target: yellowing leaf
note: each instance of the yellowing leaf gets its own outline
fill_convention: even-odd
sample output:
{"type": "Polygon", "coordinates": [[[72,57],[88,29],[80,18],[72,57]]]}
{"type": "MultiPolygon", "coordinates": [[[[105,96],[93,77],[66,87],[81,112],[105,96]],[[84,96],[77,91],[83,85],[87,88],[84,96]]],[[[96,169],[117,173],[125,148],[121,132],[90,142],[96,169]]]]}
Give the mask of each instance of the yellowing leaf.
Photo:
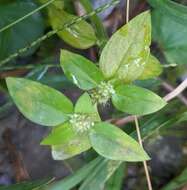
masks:
{"type": "Polygon", "coordinates": [[[147,160],[150,158],[149,157],[140,145],[135,140],[120,129],[110,124],[106,123],[98,123],[92,128],[91,129],[89,134],[91,143],[96,152],[97,152],[101,155],[109,159],[116,160],[133,162],[138,161],[142,161],[147,160]]]}
{"type": "Polygon", "coordinates": [[[52,148],[52,156],[54,160],[63,160],[68,159],[85,151],[89,149],[90,147],[90,145],[85,141],[81,141],[81,143],[75,139],[71,142],[67,144],[63,145],[54,145],[50,148],[52,148]]]}
{"type": "Polygon", "coordinates": [[[107,79],[110,78],[115,77],[116,80],[121,81],[128,82],[136,80],[142,73],[144,69],[145,63],[146,63],[150,53],[149,47],[151,42],[151,20],[149,11],[146,11],[133,19],[127,24],[117,31],[110,39],[104,48],[101,55],[100,62],[100,67],[104,75],[107,79]]]}
{"type": "Polygon", "coordinates": [[[139,80],[143,80],[153,78],[158,76],[162,73],[163,69],[163,68],[158,59],[152,55],[150,55],[148,60],[145,65],[145,67],[142,74],[138,77],[139,80]]]}
{"type": "Polygon", "coordinates": [[[25,117],[38,124],[44,125],[47,126],[54,126],[58,125],[62,123],[68,119],[68,114],[73,112],[73,106],[71,102],[68,98],[58,91],[45,85],[43,85],[37,82],[30,80],[22,78],[14,78],[10,77],[6,79],[6,80],[9,92],[12,98],[20,111],[25,117]]]}
{"type": "Polygon", "coordinates": [[[57,160],[63,160],[74,156],[83,152],[87,150],[91,147],[89,140],[88,135],[85,131],[85,133],[77,133],[74,129],[70,123],[65,123],[53,129],[51,134],[43,140],[41,144],[44,145],[51,145],[52,147],[52,154],[54,159],[57,160]]]}
{"type": "MultiPolygon", "coordinates": [[[[91,25],[86,22],[87,21],[81,20],[83,21],[78,22],[67,28],[62,30],[57,33],[59,36],[61,38],[67,43],[76,48],[82,49],[86,49],[92,46],[96,43],[96,37],[94,31],[94,30],[91,25]]],[[[68,13],[63,10],[60,10],[54,7],[49,7],[49,10],[48,8],[50,22],[53,29],[58,29],[63,28],[64,25],[70,22],[77,17],[73,15],[68,13]]]]}

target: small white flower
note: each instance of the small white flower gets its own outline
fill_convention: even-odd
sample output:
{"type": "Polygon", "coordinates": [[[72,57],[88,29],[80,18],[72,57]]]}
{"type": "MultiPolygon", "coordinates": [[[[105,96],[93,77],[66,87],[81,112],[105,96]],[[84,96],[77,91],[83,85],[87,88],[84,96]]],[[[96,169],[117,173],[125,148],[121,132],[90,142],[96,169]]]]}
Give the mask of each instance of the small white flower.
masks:
{"type": "Polygon", "coordinates": [[[96,103],[103,104],[105,105],[112,96],[114,93],[115,95],[115,91],[111,83],[109,82],[101,82],[96,89],[95,89],[90,93],[91,97],[95,104],[96,103]]]}
{"type": "Polygon", "coordinates": [[[82,133],[88,130],[92,127],[94,126],[93,118],[87,115],[83,114],[74,114],[70,116],[70,120],[69,120],[73,127],[75,131],[79,132],[77,133],[82,133]]]}

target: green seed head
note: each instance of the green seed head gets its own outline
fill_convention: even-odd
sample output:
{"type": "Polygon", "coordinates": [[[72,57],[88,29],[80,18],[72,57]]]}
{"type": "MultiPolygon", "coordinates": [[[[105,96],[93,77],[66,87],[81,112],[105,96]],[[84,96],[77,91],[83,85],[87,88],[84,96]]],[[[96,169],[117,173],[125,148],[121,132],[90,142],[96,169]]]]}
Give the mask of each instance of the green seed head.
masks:
{"type": "Polygon", "coordinates": [[[91,128],[93,126],[94,126],[93,118],[87,115],[83,114],[74,114],[70,116],[70,122],[72,125],[75,131],[77,131],[79,133],[85,132],[91,128]]]}
{"type": "Polygon", "coordinates": [[[92,90],[90,94],[91,97],[94,103],[97,103],[105,105],[112,96],[114,93],[115,95],[115,91],[111,83],[107,82],[101,82],[96,89],[92,90]]]}

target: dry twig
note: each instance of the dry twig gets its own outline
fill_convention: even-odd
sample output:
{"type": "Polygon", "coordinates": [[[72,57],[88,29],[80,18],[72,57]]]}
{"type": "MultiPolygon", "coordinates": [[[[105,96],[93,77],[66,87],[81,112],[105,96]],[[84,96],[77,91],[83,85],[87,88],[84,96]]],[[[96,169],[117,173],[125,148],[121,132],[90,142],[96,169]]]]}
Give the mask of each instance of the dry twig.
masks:
{"type": "Polygon", "coordinates": [[[12,142],[12,133],[11,129],[7,128],[3,134],[3,138],[5,145],[5,146],[8,151],[9,158],[13,168],[15,174],[16,182],[19,182],[24,181],[29,179],[29,175],[23,163],[23,161],[21,153],[17,150],[15,145],[12,142]]]}

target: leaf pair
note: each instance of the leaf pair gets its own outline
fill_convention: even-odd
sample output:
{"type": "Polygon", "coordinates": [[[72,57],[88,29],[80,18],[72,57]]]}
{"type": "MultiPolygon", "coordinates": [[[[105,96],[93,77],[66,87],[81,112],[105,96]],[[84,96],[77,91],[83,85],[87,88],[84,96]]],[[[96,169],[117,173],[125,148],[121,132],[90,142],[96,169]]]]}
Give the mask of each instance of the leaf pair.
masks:
{"type": "Polygon", "coordinates": [[[115,160],[134,161],[140,161],[149,159],[149,157],[136,141],[121,130],[110,124],[101,122],[97,110],[96,106],[93,105],[89,95],[86,93],[81,96],[77,102],[74,108],[70,100],[58,91],[42,84],[27,79],[17,78],[7,78],[7,84],[10,94],[18,108],[27,118],[36,123],[48,126],[56,126],[50,135],[43,140],[42,144],[48,145],[52,145],[52,152],[54,159],[66,159],[85,151],[92,147],[101,155],[107,158],[115,160]]]}
{"type": "Polygon", "coordinates": [[[66,159],[87,150],[92,147],[101,155],[109,159],[125,161],[142,161],[149,158],[142,148],[136,141],[121,130],[110,124],[101,122],[95,105],[92,102],[106,103],[111,97],[113,103],[117,109],[131,114],[142,115],[152,113],[160,109],[167,103],[151,91],[132,85],[122,84],[124,83],[131,82],[139,78],[144,78],[157,75],[158,73],[151,72],[159,69],[160,66],[155,58],[152,57],[149,52],[150,38],[150,17],[149,12],[145,12],[134,19],[114,34],[105,47],[101,55],[100,63],[100,69],[89,60],[79,55],[71,53],[65,50],[61,51],[61,64],[66,76],[76,84],[79,88],[89,91],[91,97],[86,93],[80,97],[74,108],[71,101],[59,92],[44,85],[25,79],[7,78],[7,84],[11,95],[19,109],[27,118],[39,124],[49,126],[56,126],[51,133],[42,143],[52,146],[52,154],[55,159],[66,159]],[[149,71],[150,67],[155,69],[149,71]]]}
{"type": "Polygon", "coordinates": [[[115,33],[108,42],[102,51],[99,63],[99,68],[89,60],[77,54],[64,50],[61,51],[61,65],[64,72],[67,77],[68,78],[81,89],[91,91],[91,96],[94,101],[98,103],[106,103],[111,98],[114,105],[118,110],[131,114],[142,115],[149,114],[159,110],[166,104],[161,98],[152,92],[142,88],[132,85],[123,85],[123,83],[130,83],[137,79],[146,79],[154,77],[158,75],[162,72],[162,67],[156,58],[150,54],[149,48],[151,41],[151,28],[150,13],[147,11],[132,19],[128,24],[124,26],[115,33]]]}
{"type": "Polygon", "coordinates": [[[69,128],[65,129],[63,125],[54,129],[50,135],[41,143],[44,145],[52,145],[52,155],[55,160],[64,160],[81,153],[87,150],[92,147],[99,154],[109,159],[114,160],[128,161],[131,162],[147,160],[149,159],[149,157],[136,141],[121,130],[110,124],[102,122],[98,122],[91,128],[86,132],[81,134],[77,134],[72,128],[69,124],[69,128]],[[68,135],[67,130],[71,131],[68,135]]]}

